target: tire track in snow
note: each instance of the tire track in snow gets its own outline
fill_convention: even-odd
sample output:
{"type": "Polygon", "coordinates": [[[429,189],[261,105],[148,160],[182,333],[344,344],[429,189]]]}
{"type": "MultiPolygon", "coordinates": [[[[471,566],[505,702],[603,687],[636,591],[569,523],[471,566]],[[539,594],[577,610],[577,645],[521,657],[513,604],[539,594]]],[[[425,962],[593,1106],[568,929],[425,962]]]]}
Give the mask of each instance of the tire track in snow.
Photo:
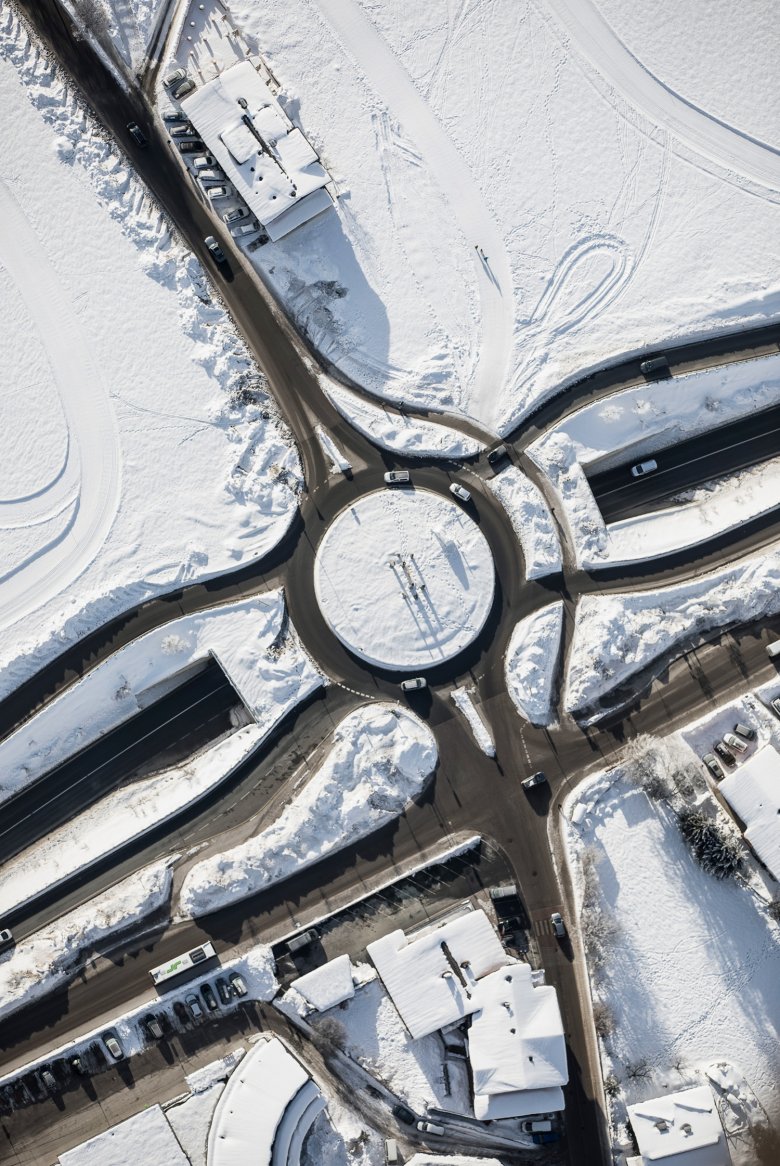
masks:
{"type": "Polygon", "coordinates": [[[63,589],[84,570],[106,538],[119,505],[121,482],[121,453],[119,437],[106,385],[92,361],[83,331],[36,234],[9,187],[0,180],[0,261],[14,283],[43,341],[57,383],[68,430],[68,461],[64,472],[42,493],[0,506],[0,526],[18,526],[42,521],[45,514],[56,514],[77,497],[75,514],[64,536],[7,576],[0,590],[0,625],[7,626],[35,610],[63,589]]]}
{"type": "Polygon", "coordinates": [[[652,73],[626,46],[590,0],[545,0],[558,25],[571,39],[573,46],[614,89],[654,123],[665,128],[699,155],[772,191],[780,191],[780,150],[715,117],[677,93],[652,73]]]}
{"type": "Polygon", "coordinates": [[[481,307],[482,332],[475,382],[472,388],[469,412],[487,426],[493,428],[495,408],[505,380],[513,335],[513,303],[511,274],[504,241],[486,205],[481,192],[468,166],[408,74],[370,20],[353,0],[316,0],[320,12],[364,74],[367,83],[384,103],[392,117],[401,124],[407,137],[416,146],[430,173],[440,187],[473,252],[481,307]],[[487,261],[482,261],[475,249],[478,245],[487,256],[487,261]]]}

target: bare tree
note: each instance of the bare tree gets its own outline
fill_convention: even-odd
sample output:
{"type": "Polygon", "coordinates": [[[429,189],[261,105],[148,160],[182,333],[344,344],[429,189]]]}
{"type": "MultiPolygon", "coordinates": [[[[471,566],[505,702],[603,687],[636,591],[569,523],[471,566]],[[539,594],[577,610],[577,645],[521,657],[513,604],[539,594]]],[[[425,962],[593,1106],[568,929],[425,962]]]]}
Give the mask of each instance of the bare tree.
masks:
{"type": "Polygon", "coordinates": [[[605,1001],[596,1001],[593,1005],[593,1015],[595,1028],[598,1036],[603,1039],[609,1035],[614,1029],[614,1017],[610,1007],[605,1001]]]}

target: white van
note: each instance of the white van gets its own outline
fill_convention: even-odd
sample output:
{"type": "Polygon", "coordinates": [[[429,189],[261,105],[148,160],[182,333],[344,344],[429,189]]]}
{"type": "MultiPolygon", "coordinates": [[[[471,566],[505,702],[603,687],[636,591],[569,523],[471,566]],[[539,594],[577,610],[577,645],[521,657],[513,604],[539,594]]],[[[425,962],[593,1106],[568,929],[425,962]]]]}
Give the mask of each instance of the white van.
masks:
{"type": "Polygon", "coordinates": [[[401,1161],[396,1140],[392,1138],[385,1140],[385,1153],[387,1166],[397,1166],[401,1161]]]}
{"type": "Polygon", "coordinates": [[[766,651],[769,658],[773,659],[780,656],[780,639],[767,646],[766,651]]]}

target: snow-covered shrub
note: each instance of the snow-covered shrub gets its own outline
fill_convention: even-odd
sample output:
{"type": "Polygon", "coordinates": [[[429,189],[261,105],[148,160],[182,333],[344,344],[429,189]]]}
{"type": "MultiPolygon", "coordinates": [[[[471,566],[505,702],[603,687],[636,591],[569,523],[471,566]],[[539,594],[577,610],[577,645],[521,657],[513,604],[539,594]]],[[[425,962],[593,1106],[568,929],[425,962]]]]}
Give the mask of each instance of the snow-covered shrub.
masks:
{"type": "Polygon", "coordinates": [[[741,870],[743,861],[741,842],[735,834],[700,810],[687,807],[683,807],[678,814],[681,831],[694,856],[705,871],[720,879],[735,875],[741,870]]]}
{"type": "Polygon", "coordinates": [[[607,1003],[603,1001],[595,1001],[593,1005],[593,1012],[594,1024],[597,1035],[603,1039],[609,1035],[613,1030],[614,1026],[614,1017],[611,1009],[607,1003]]]}
{"type": "Polygon", "coordinates": [[[613,1098],[619,1095],[621,1088],[620,1081],[614,1073],[609,1073],[604,1079],[604,1088],[606,1096],[613,1098]]]}
{"type": "Polygon", "coordinates": [[[320,1045],[326,1053],[344,1050],[347,1039],[346,1027],[339,1021],[331,1017],[325,1017],[313,1026],[320,1045]]]}

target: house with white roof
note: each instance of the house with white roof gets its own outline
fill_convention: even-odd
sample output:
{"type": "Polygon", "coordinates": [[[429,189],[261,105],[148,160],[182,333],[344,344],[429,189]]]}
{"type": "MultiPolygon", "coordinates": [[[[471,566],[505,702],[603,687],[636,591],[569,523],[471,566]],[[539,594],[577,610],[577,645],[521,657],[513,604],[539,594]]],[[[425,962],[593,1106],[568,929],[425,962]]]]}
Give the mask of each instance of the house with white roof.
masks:
{"type": "Polygon", "coordinates": [[[333,206],[333,201],[325,188],[330,177],[306,137],[295,127],[250,61],[243,59],[181,100],[182,109],[250,211],[262,225],[271,240],[278,240],[300,225],[333,206]]]}
{"type": "Polygon", "coordinates": [[[731,1159],[713,1095],[709,1085],[702,1085],[679,1092],[628,1106],[628,1114],[640,1153],[639,1157],[631,1160],[638,1166],[647,1166],[651,1163],[660,1162],[665,1166],[730,1166],[731,1159]]]}
{"type": "Polygon", "coordinates": [[[719,792],[745,825],[745,838],[759,858],[775,878],[780,880],[780,754],[774,746],[766,745],[741,764],[738,768],[719,783],[719,792]]]}

